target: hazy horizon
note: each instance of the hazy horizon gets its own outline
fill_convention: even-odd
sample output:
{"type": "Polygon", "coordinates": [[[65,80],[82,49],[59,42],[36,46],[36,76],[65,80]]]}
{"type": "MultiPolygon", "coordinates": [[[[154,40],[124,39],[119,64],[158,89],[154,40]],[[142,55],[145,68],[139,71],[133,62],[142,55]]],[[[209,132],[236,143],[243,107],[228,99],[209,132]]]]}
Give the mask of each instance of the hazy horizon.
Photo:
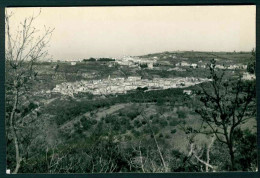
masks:
{"type": "MultiPolygon", "coordinates": [[[[93,57],[111,57],[134,56],[170,51],[213,51],[217,52],[250,51],[255,47],[255,22],[256,6],[135,6],[129,7],[51,7],[41,8],[42,13],[35,22],[35,27],[40,29],[44,26],[55,28],[50,43],[49,54],[52,55],[54,60],[76,60],[93,57]]],[[[16,27],[18,23],[27,17],[38,12],[40,8],[7,8],[15,13],[11,22],[11,27],[16,27]]]]}

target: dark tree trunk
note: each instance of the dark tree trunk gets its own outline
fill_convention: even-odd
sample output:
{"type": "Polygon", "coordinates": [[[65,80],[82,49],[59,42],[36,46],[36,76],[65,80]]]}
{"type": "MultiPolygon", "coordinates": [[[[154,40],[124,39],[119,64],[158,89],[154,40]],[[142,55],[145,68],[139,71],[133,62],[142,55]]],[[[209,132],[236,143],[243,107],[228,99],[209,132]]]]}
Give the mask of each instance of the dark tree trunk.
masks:
{"type": "Polygon", "coordinates": [[[11,133],[14,143],[16,154],[16,166],[14,171],[12,172],[15,174],[19,171],[21,159],[20,156],[18,141],[17,135],[16,134],[14,121],[16,109],[17,109],[18,101],[18,92],[19,94],[18,90],[16,90],[15,95],[13,108],[10,116],[10,127],[11,133]]]}
{"type": "Polygon", "coordinates": [[[229,144],[228,148],[229,146],[229,150],[231,165],[231,171],[235,171],[235,161],[233,148],[233,144],[229,144]]]}

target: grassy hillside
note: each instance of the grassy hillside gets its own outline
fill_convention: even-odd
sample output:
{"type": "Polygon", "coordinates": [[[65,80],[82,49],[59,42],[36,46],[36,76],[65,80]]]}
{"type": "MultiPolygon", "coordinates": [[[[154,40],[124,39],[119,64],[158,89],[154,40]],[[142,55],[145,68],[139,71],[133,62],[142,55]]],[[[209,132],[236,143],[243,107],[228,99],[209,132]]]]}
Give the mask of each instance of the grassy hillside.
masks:
{"type": "MultiPolygon", "coordinates": [[[[30,128],[20,130],[19,133],[24,135],[20,141],[26,151],[26,161],[22,162],[21,172],[54,173],[79,173],[102,172],[165,172],[161,157],[163,157],[169,168],[168,172],[192,171],[199,172],[205,166],[195,158],[189,158],[190,142],[192,136],[201,159],[206,159],[206,149],[211,140],[211,135],[206,135],[197,131],[202,128],[201,116],[194,111],[202,106],[195,92],[199,89],[198,85],[185,88],[175,88],[164,90],[145,91],[140,89],[129,91],[124,94],[117,94],[102,96],[95,95],[88,93],[78,93],[73,97],[50,92],[56,85],[65,82],[73,82],[81,80],[95,80],[118,77],[139,76],[150,79],[157,77],[165,78],[184,77],[198,77],[205,78],[211,73],[205,68],[199,68],[182,67],[183,71],[166,71],[184,60],[190,63],[207,64],[213,58],[217,58],[217,63],[222,65],[247,64],[252,54],[248,52],[227,53],[223,52],[199,52],[187,51],[185,52],[168,52],[144,55],[138,57],[146,59],[157,59],[158,63],[153,69],[122,66],[115,64],[111,65],[110,61],[91,61],[77,62],[76,66],[68,62],[39,62],[36,66],[38,70],[37,80],[32,87],[29,99],[25,97],[21,100],[22,105],[17,109],[18,115],[25,117],[23,125],[30,128]],[[193,90],[193,95],[186,95],[182,90],[193,90]],[[158,154],[161,148],[162,155],[158,154]]],[[[210,153],[212,163],[218,171],[229,170],[228,150],[225,145],[216,141],[210,153]]],[[[240,144],[250,137],[254,143],[256,128],[256,118],[252,116],[241,128],[243,133],[247,133],[246,138],[235,144],[240,144]]],[[[8,154],[7,163],[10,169],[14,169],[15,151],[11,145],[11,138],[7,137],[8,154]]],[[[236,77],[247,69],[238,69],[236,70],[226,70],[225,79],[236,77]]],[[[240,170],[249,170],[249,166],[245,168],[240,166],[240,170]]],[[[209,130],[208,126],[204,126],[204,130],[209,130]]],[[[7,113],[9,107],[7,101],[7,113]]]]}

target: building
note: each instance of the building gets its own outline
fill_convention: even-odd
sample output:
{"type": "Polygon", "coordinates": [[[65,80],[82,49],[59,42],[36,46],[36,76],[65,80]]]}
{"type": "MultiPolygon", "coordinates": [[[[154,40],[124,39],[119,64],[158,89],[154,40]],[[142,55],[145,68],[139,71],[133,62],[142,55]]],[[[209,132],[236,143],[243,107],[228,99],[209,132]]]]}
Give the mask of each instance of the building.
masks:
{"type": "Polygon", "coordinates": [[[215,67],[219,69],[225,69],[224,65],[216,65],[215,67]]]}
{"type": "Polygon", "coordinates": [[[245,72],[244,74],[243,72],[242,80],[253,80],[257,77],[253,74],[251,74],[247,72],[245,72]]]}
{"type": "Polygon", "coordinates": [[[181,61],[181,66],[190,66],[190,64],[184,61],[182,63],[181,61]]]}
{"type": "Polygon", "coordinates": [[[192,93],[192,90],[183,90],[183,93],[189,95],[193,94],[192,93]]]}
{"type": "Polygon", "coordinates": [[[153,69],[153,63],[148,63],[147,66],[149,69],[153,69]]]}
{"type": "Polygon", "coordinates": [[[74,61],[70,63],[72,64],[70,65],[76,65],[76,62],[74,61]]]}
{"type": "Polygon", "coordinates": [[[128,79],[130,81],[134,81],[141,80],[141,76],[129,76],[128,79]]]}
{"type": "Polygon", "coordinates": [[[241,65],[241,69],[247,69],[247,65],[241,65]]]}
{"type": "Polygon", "coordinates": [[[181,66],[181,63],[176,63],[175,65],[176,67],[181,66]]]}
{"type": "Polygon", "coordinates": [[[237,65],[236,65],[231,65],[227,68],[230,69],[237,69],[241,67],[237,65]]]}
{"type": "Polygon", "coordinates": [[[196,68],[199,66],[195,63],[194,63],[190,65],[191,67],[196,68]]]}

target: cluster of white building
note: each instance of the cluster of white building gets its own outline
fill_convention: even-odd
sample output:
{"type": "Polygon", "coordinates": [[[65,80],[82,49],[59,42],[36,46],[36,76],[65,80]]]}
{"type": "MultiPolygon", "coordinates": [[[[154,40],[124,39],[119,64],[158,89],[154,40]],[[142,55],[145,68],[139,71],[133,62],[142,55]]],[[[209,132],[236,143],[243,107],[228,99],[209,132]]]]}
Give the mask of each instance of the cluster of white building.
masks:
{"type": "Polygon", "coordinates": [[[120,65],[126,65],[130,67],[138,67],[143,64],[147,64],[147,67],[151,69],[152,69],[154,64],[157,62],[157,58],[149,59],[141,58],[137,57],[125,56],[123,58],[119,58],[114,62],[116,62],[120,65]]]}
{"type": "MultiPolygon", "coordinates": [[[[202,68],[206,68],[206,65],[205,64],[201,64],[199,65],[195,63],[189,63],[185,61],[181,61],[183,62],[176,63],[175,66],[178,67],[182,66],[185,67],[198,68],[198,67],[202,68]]],[[[220,69],[228,69],[232,70],[237,69],[246,69],[247,67],[247,65],[237,64],[239,65],[234,64],[236,65],[223,66],[225,65],[216,65],[215,68],[220,69]]],[[[199,61],[200,64],[203,61],[199,61]]]]}
{"type": "Polygon", "coordinates": [[[173,68],[170,68],[166,70],[169,71],[178,71],[183,72],[181,71],[186,71],[186,69],[177,67],[173,68]]]}
{"type": "Polygon", "coordinates": [[[226,68],[228,69],[247,69],[247,65],[231,65],[226,68]]]}
{"type": "Polygon", "coordinates": [[[242,80],[252,80],[256,79],[256,75],[255,74],[251,74],[247,72],[244,72],[242,78],[242,80]]]}
{"type": "Polygon", "coordinates": [[[108,79],[98,80],[79,81],[71,83],[64,83],[57,85],[53,90],[53,92],[58,92],[65,95],[73,96],[75,94],[82,92],[87,92],[91,93],[95,95],[105,95],[110,94],[125,93],[128,91],[137,89],[139,87],[143,88],[146,87],[150,90],[166,89],[171,88],[182,88],[198,84],[202,82],[209,81],[208,79],[189,77],[164,78],[154,78],[153,80],[143,79],[139,76],[134,76],[126,78],[112,78],[108,77],[108,79]]]}
{"type": "Polygon", "coordinates": [[[185,61],[181,61],[183,62],[176,63],[175,66],[178,67],[183,66],[184,67],[188,67],[197,68],[198,66],[198,64],[194,63],[189,63],[185,61]]]}

